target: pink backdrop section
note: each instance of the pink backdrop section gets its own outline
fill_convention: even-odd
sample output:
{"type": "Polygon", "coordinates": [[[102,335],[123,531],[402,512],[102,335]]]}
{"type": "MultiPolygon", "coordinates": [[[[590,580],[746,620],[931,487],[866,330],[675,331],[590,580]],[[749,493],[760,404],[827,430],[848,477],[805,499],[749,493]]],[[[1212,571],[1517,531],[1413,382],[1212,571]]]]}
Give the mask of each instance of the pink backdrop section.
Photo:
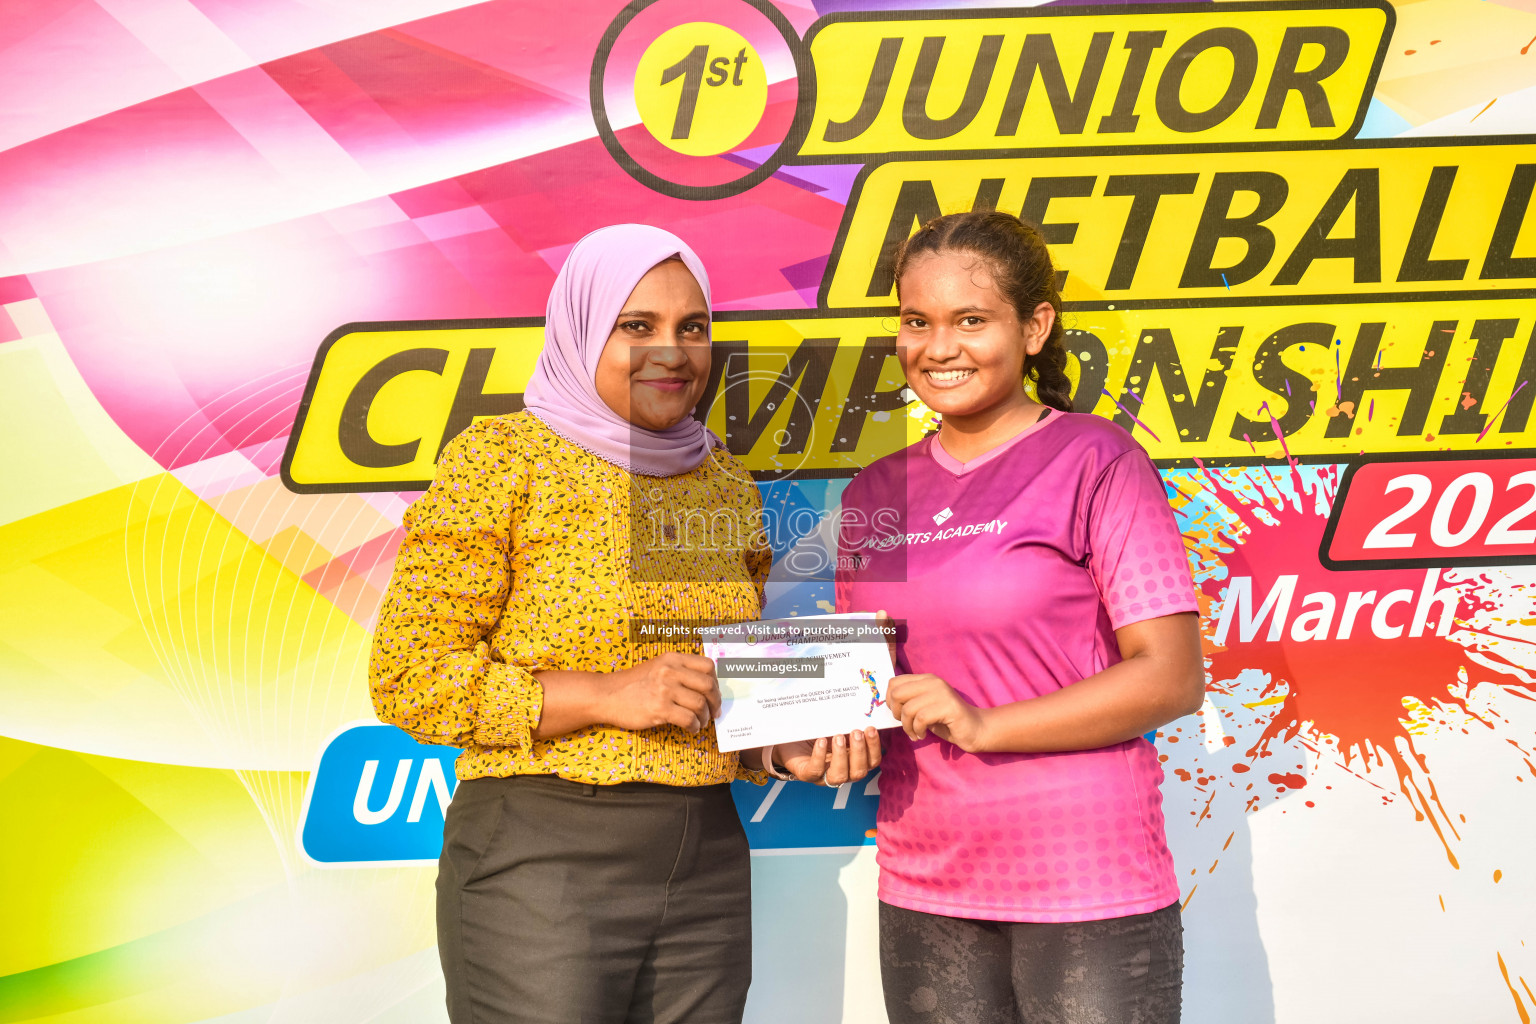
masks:
{"type": "MultiPolygon", "coordinates": [[[[286,435],[316,340],[348,321],[540,315],[553,275],[569,246],[588,230],[623,219],[663,224],[686,237],[711,267],[721,308],[798,308],[811,303],[854,170],[822,167],[781,173],[748,194],[704,204],[660,196],[631,179],[607,155],[592,129],[586,94],[590,57],[613,11],[610,3],[527,5],[504,2],[478,5],[303,50],[186,87],[141,100],[0,153],[0,236],[5,274],[27,274],[92,391],[132,439],[169,469],[286,435]],[[229,435],[224,408],[243,403],[240,434],[229,435]]],[[[727,180],[762,161],[760,139],[749,139],[740,152],[715,159],[727,180]]],[[[103,28],[98,60],[130,63],[139,50],[103,28]]],[[[780,107],[793,104],[792,84],[770,98],[780,107]]],[[[802,26],[808,23],[806,8],[785,7],[802,26]]],[[[24,32],[10,45],[27,50],[24,32]]]]}

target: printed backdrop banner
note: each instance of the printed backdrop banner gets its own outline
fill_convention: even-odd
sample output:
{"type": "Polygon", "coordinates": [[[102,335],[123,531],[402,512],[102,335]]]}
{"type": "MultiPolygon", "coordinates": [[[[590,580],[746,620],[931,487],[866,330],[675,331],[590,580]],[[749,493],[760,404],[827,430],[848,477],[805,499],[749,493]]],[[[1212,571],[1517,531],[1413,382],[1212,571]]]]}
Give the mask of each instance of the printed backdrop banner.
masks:
{"type": "MultiPolygon", "coordinates": [[[[372,718],[365,672],[371,632],[411,500],[429,481],[442,444],[477,418],[521,409],[552,277],[579,236],[613,221],[649,221],[681,234],[709,266],[720,311],[706,419],[758,476],[777,558],[766,615],[812,614],[832,607],[824,523],[854,471],[934,426],[903,383],[894,347],[892,247],[929,216],[976,207],[1010,210],[1041,223],[1061,271],[1076,407],[1130,429],[1161,467],[1200,592],[1209,680],[1202,710],[1156,733],[1188,944],[1185,1016],[1190,1022],[1531,1021],[1536,983],[1536,675],[1536,135],[1536,13],[1530,0],[1432,0],[1013,6],[946,0],[490,0],[30,1],[0,15],[0,686],[0,1022],[412,1024],[445,1020],[431,908],[455,750],[422,746],[372,718]]],[[[756,957],[749,1020],[881,1022],[873,891],[879,775],[843,788],[736,785],[754,854],[756,957]]],[[[1086,858],[1069,837],[1010,827],[991,837],[1021,857],[1086,858]]]]}

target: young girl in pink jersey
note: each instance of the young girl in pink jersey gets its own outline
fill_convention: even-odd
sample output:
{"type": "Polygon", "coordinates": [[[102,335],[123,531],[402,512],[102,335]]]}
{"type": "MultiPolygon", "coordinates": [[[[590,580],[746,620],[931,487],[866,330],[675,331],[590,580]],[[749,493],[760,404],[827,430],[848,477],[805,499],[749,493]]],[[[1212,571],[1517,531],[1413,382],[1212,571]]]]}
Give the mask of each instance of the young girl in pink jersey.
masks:
{"type": "Polygon", "coordinates": [[[1158,755],[1143,734],[1200,707],[1204,682],[1194,592],[1182,541],[1159,476],[1145,452],[1123,429],[1101,418],[1072,412],[1055,272],[1040,231],[1003,212],[972,212],[933,219],[898,250],[899,353],[909,386],[943,419],[938,432],[864,470],[845,491],[837,610],[884,610],[907,626],[887,700],[902,722],[885,751],[878,822],[881,963],[887,1011],[891,1022],[1172,1024],[1180,1015],[1182,956],[1179,890],[1163,831],[1158,755]]]}

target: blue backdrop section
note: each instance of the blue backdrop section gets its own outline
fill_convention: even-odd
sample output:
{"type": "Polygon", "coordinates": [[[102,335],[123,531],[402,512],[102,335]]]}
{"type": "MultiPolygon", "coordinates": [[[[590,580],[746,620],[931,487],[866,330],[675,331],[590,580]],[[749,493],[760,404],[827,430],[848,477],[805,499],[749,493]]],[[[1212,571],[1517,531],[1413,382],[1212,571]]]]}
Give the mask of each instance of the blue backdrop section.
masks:
{"type": "Polygon", "coordinates": [[[879,772],[863,780],[843,787],[822,787],[796,782],[775,782],[765,788],[741,781],[733,784],[733,795],[753,849],[809,849],[873,845],[879,772]]]}
{"type": "Polygon", "coordinates": [[[780,562],[799,540],[815,530],[828,512],[824,504],[826,486],[814,487],[821,494],[807,493],[807,485],[825,485],[827,481],[800,481],[786,480],[758,484],[763,502],[764,520],[775,563],[780,562]]]}
{"type": "MultiPolygon", "coordinates": [[[[341,731],[327,744],[312,775],[299,828],[300,847],[311,860],[331,866],[435,861],[440,853],[445,809],[456,784],[452,765],[460,752],[457,748],[419,744],[396,727],[379,724],[358,724],[341,731]]],[[[846,787],[832,788],[777,781],[765,787],[742,782],[733,784],[733,795],[753,849],[808,849],[873,845],[879,774],[846,787]]]]}
{"type": "Polygon", "coordinates": [[[445,808],[456,785],[453,763],[461,751],[457,748],[419,744],[393,725],[354,725],[339,732],[327,745],[311,778],[299,829],[301,850],[311,859],[322,864],[357,864],[436,860],[441,849],[445,808]]]}

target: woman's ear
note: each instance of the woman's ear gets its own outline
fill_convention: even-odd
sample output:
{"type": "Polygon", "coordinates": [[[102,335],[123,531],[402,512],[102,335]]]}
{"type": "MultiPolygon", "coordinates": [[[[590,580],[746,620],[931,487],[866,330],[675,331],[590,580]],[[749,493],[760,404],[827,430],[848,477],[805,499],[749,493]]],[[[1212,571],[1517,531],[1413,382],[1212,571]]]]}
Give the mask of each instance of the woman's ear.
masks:
{"type": "Polygon", "coordinates": [[[1024,325],[1025,349],[1029,356],[1037,355],[1043,348],[1050,336],[1056,320],[1055,308],[1048,302],[1042,301],[1037,305],[1024,325]]]}

